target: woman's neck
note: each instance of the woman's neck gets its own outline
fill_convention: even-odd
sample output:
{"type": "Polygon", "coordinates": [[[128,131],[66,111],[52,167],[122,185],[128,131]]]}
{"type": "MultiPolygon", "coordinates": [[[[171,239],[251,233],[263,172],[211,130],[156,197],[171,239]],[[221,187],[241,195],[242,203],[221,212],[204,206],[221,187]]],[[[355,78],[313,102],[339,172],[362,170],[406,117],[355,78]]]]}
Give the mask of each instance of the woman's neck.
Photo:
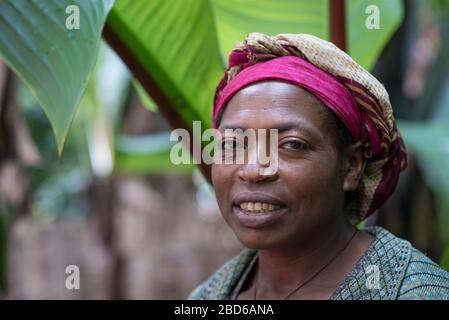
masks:
{"type": "Polygon", "coordinates": [[[256,275],[259,294],[268,293],[274,298],[279,298],[286,295],[298,285],[306,281],[318,271],[337,254],[349,240],[354,233],[354,227],[345,221],[326,228],[321,232],[317,232],[312,235],[297,245],[279,250],[259,250],[259,258],[256,275]]]}

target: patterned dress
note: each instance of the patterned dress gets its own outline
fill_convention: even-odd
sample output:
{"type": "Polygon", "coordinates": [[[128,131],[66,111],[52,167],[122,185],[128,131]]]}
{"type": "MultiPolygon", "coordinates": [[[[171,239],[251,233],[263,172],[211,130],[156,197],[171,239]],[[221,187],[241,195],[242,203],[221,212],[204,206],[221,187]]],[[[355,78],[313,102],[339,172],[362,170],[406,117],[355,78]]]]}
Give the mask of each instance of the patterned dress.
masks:
{"type": "MultiPolygon", "coordinates": [[[[373,299],[377,300],[414,299],[449,299],[449,273],[445,271],[406,241],[395,236],[388,231],[380,227],[369,227],[364,229],[376,238],[355,265],[353,269],[329,298],[335,300],[366,300],[373,299]]],[[[240,254],[227,262],[207,280],[201,284],[189,295],[188,299],[200,299],[227,300],[234,299],[237,295],[240,287],[254,262],[257,251],[248,249],[244,249],[240,254]]]]}

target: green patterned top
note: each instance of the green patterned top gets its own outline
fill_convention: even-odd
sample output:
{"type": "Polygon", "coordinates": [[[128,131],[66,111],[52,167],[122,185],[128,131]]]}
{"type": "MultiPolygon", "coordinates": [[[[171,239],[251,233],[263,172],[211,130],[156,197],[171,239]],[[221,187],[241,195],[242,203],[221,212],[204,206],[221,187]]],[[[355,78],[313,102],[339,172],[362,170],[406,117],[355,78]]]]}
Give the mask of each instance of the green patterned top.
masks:
{"type": "MultiPolygon", "coordinates": [[[[353,269],[332,295],[329,299],[338,300],[367,300],[371,299],[382,300],[409,299],[449,299],[449,273],[445,271],[406,241],[395,236],[388,231],[380,227],[369,227],[364,229],[372,234],[376,238],[364,254],[355,265],[353,269]]],[[[189,295],[189,299],[229,300],[233,298],[233,293],[239,282],[248,269],[257,251],[248,249],[244,249],[240,254],[227,262],[207,280],[201,284],[189,295]]]]}

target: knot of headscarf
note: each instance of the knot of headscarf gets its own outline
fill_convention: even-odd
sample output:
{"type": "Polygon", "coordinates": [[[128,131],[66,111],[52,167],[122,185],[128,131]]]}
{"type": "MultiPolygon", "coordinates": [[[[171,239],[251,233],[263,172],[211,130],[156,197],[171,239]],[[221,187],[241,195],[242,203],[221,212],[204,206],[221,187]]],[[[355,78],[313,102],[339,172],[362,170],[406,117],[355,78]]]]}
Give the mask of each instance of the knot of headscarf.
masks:
{"type": "Polygon", "coordinates": [[[234,49],[229,56],[228,62],[229,66],[215,93],[213,115],[213,126],[217,128],[219,119],[227,104],[238,91],[253,83],[270,79],[288,82],[302,87],[314,95],[327,107],[331,109],[348,129],[354,141],[360,141],[364,146],[364,155],[367,160],[367,165],[355,198],[347,209],[358,222],[373,212],[382,205],[395,189],[401,170],[406,167],[406,156],[405,147],[394,120],[391,106],[385,89],[371,74],[356,63],[345,53],[327,41],[308,35],[280,35],[273,37],[257,33],[249,34],[245,41],[234,49]]]}

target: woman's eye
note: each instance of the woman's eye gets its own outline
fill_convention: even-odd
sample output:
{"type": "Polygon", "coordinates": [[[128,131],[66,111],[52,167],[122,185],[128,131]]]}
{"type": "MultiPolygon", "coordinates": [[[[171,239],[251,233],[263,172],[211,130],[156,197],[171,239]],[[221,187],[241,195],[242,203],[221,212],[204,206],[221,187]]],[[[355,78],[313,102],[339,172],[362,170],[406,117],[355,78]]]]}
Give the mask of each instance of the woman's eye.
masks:
{"type": "Polygon", "coordinates": [[[243,147],[243,144],[239,141],[235,139],[228,139],[223,141],[222,142],[222,149],[225,150],[235,150],[243,147]]]}
{"type": "Polygon", "coordinates": [[[281,147],[288,150],[294,151],[298,151],[307,149],[308,147],[306,143],[296,140],[292,141],[288,141],[282,144],[281,147]]]}

